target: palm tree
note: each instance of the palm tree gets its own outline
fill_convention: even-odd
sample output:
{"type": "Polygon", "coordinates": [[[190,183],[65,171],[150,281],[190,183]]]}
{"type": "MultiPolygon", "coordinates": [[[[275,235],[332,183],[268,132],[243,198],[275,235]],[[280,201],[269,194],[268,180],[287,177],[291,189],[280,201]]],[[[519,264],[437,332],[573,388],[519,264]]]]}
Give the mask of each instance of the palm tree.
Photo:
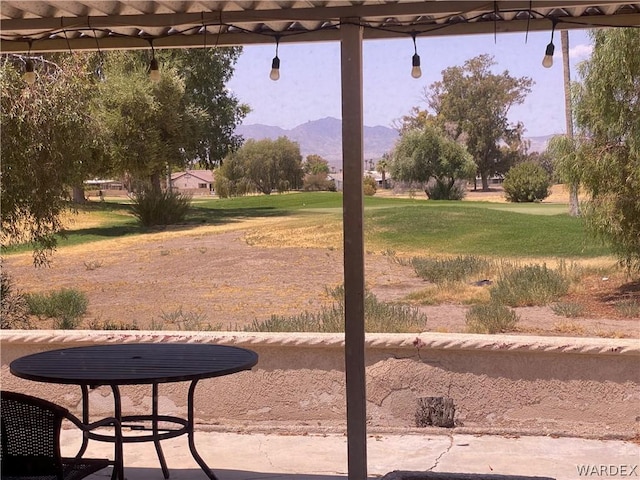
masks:
{"type": "Polygon", "coordinates": [[[387,188],[386,175],[389,166],[388,164],[389,156],[388,152],[382,155],[382,159],[377,162],[376,167],[376,171],[381,174],[381,178],[382,188],[385,189],[387,188]]]}
{"type": "MultiPolygon", "coordinates": [[[[561,30],[561,44],[563,61],[564,81],[565,105],[566,131],[566,135],[570,141],[569,143],[575,147],[573,131],[573,123],[570,84],[569,46],[568,30],[561,30]]],[[[574,179],[569,182],[570,204],[570,216],[580,216],[578,195],[579,187],[579,179],[574,179]]]]}

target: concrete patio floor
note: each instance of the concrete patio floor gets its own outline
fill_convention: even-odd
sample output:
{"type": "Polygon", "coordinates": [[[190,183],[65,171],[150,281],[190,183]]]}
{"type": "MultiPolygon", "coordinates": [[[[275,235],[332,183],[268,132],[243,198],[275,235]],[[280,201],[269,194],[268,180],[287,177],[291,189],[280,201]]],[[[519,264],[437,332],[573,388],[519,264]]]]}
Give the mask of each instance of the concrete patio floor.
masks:
{"type": "MultiPolygon", "coordinates": [[[[542,436],[507,436],[456,434],[370,434],[368,440],[368,474],[372,480],[395,470],[447,472],[504,475],[540,476],[566,480],[587,477],[609,478],[627,476],[640,477],[640,447],[637,443],[614,440],[594,440],[574,438],[554,438],[542,436]]],[[[293,434],[238,433],[197,431],[195,439],[199,452],[220,480],[256,480],[260,479],[283,480],[334,480],[347,478],[347,440],[344,434],[293,434]]],[[[125,477],[129,480],[163,479],[153,443],[129,443],[124,446],[125,477]]],[[[162,442],[172,480],[208,479],[190,455],[186,436],[162,442]]],[[[87,456],[110,456],[112,445],[91,441],[87,456]]],[[[75,432],[64,430],[63,435],[63,454],[71,454],[77,443],[75,432]]],[[[95,480],[109,478],[111,469],[106,469],[88,478],[95,480]]]]}

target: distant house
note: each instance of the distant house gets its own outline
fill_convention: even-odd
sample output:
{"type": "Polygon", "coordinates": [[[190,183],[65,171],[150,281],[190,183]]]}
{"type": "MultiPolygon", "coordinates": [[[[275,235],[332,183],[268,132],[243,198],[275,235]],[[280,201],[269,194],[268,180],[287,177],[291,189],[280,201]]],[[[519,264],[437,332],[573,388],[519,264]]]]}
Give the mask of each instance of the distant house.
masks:
{"type": "Polygon", "coordinates": [[[327,175],[327,179],[334,182],[336,189],[336,191],[343,191],[343,174],[341,170],[339,173],[330,173],[327,175]]]}
{"type": "Polygon", "coordinates": [[[84,181],[85,197],[88,199],[92,197],[98,197],[103,200],[105,196],[125,196],[127,192],[123,183],[119,180],[107,179],[93,179],[84,181]]]}
{"type": "Polygon", "coordinates": [[[214,176],[212,170],[188,170],[171,174],[171,188],[182,193],[188,193],[194,195],[205,195],[212,194],[214,189],[214,176]]]}

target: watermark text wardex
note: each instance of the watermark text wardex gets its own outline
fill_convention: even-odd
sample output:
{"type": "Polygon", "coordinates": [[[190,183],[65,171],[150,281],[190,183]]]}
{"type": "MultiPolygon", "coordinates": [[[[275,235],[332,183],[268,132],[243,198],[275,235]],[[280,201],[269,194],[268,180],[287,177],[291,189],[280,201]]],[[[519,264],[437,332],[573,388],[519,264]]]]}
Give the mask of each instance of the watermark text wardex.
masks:
{"type": "Polygon", "coordinates": [[[639,475],[638,464],[585,464],[583,465],[576,465],[578,475],[581,477],[638,477],[639,475]]]}

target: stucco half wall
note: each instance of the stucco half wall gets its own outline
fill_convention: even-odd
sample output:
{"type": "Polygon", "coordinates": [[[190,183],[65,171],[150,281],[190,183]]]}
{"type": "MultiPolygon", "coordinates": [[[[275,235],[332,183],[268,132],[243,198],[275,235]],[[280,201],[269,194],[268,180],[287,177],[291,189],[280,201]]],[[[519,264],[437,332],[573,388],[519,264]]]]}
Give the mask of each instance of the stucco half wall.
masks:
{"type": "MultiPolygon", "coordinates": [[[[453,398],[456,408],[456,432],[568,435],[596,438],[634,438],[640,434],[640,342],[636,339],[616,339],[426,333],[419,334],[370,334],[366,336],[367,408],[369,431],[437,431],[435,427],[420,429],[415,428],[415,415],[420,397],[445,396],[453,398]]],[[[64,405],[79,415],[81,403],[80,389],[75,386],[46,384],[15,378],[9,371],[10,361],[21,356],[46,350],[96,344],[150,342],[215,343],[250,348],[259,354],[259,362],[253,370],[225,377],[203,380],[197,385],[195,401],[197,429],[243,430],[338,431],[346,428],[344,364],[344,336],[340,334],[314,334],[214,332],[76,331],[27,331],[5,330],[0,333],[2,362],[1,373],[2,389],[26,392],[64,405]]],[[[186,408],[187,382],[160,385],[160,413],[182,415],[186,408]]],[[[150,386],[122,386],[123,413],[130,415],[149,413],[151,391],[150,386]]],[[[100,387],[90,392],[91,415],[112,414],[112,399],[109,387],[100,387]]]]}

